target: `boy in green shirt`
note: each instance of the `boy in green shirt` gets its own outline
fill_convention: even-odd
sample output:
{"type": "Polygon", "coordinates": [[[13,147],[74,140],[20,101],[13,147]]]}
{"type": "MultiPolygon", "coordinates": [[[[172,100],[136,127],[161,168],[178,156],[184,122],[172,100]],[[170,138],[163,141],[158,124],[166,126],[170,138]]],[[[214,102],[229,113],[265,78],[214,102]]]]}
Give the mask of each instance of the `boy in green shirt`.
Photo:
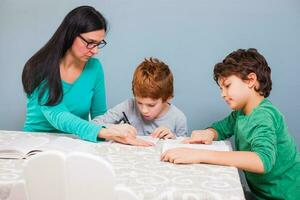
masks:
{"type": "Polygon", "coordinates": [[[180,148],[167,151],[161,156],[161,160],[176,163],[206,163],[222,165],[234,166],[244,170],[249,187],[257,199],[300,199],[300,156],[295,143],[293,139],[288,132],[286,124],[283,116],[280,112],[266,97],[268,97],[272,88],[271,71],[264,57],[254,49],[243,50],[239,49],[226,57],[222,62],[215,65],[214,72],[214,79],[220,87],[222,96],[230,108],[234,110],[229,116],[220,121],[213,123],[211,127],[205,130],[201,130],[193,131],[191,138],[184,141],[187,143],[200,143],[209,144],[214,140],[223,140],[234,135],[236,147],[237,151],[225,152],[180,148]]]}

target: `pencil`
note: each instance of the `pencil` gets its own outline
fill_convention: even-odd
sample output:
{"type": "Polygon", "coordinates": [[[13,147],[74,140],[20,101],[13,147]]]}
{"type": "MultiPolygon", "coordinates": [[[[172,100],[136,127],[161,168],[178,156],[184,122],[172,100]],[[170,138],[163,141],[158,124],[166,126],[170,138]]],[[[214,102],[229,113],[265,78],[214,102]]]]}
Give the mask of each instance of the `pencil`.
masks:
{"type": "Polygon", "coordinates": [[[128,119],[125,113],[126,112],[122,112],[124,117],[125,123],[130,124],[131,126],[131,124],[128,119]]]}

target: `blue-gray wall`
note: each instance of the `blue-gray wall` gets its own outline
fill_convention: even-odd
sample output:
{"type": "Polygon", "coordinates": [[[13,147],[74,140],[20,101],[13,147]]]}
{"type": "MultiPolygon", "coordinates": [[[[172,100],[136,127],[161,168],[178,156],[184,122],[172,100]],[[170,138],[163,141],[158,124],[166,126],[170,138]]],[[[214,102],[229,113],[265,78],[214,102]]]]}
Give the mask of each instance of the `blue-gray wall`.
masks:
{"type": "Polygon", "coordinates": [[[230,110],[220,97],[219,90],[212,78],[212,69],[215,63],[221,60],[225,55],[238,48],[256,47],[266,58],[272,68],[273,88],[270,98],[279,108],[285,116],[290,130],[300,147],[300,129],[298,116],[300,112],[300,82],[299,78],[300,36],[300,0],[254,0],[250,1],[236,0],[188,0],[184,1],[166,0],[107,0],[81,1],[53,0],[49,1],[31,0],[22,1],[14,0],[0,0],[0,129],[17,130],[21,129],[24,119],[26,103],[21,83],[21,72],[26,60],[44,44],[52,35],[66,14],[75,7],[84,4],[93,5],[105,15],[111,25],[106,39],[108,44],[97,57],[101,59],[105,69],[107,86],[107,98],[109,107],[114,105],[131,96],[131,80],[133,71],[138,63],[142,61],[144,57],[155,56],[166,62],[172,68],[175,78],[175,97],[173,102],[187,114],[190,130],[204,128],[213,121],[221,118],[228,114],[230,110]]]}

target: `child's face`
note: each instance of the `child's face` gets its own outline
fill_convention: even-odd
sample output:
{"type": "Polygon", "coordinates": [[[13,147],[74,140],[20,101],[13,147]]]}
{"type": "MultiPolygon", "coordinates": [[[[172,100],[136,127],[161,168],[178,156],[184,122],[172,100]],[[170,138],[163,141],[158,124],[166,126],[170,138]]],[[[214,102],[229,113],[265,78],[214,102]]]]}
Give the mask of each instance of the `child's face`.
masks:
{"type": "Polygon", "coordinates": [[[153,120],[158,118],[162,116],[168,109],[169,105],[166,101],[165,103],[160,97],[160,99],[156,99],[139,97],[136,96],[135,98],[138,109],[141,114],[145,120],[153,120]]]}
{"type": "Polygon", "coordinates": [[[218,81],[221,91],[221,95],[224,99],[231,109],[236,110],[244,109],[248,102],[250,98],[251,92],[254,92],[253,91],[250,86],[250,82],[246,80],[243,80],[237,76],[233,75],[232,75],[228,77],[221,77],[218,81]]]}

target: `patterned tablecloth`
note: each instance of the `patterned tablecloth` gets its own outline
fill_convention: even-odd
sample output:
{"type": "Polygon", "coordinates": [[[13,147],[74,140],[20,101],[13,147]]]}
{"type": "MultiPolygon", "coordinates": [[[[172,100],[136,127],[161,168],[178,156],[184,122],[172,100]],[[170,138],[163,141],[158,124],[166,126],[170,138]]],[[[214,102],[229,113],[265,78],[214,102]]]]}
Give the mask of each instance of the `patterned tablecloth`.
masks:
{"type": "MultiPolygon", "coordinates": [[[[218,166],[205,164],[177,165],[159,161],[160,153],[164,141],[162,139],[155,147],[137,147],[108,142],[96,143],[89,143],[94,150],[93,154],[103,157],[111,163],[116,174],[117,183],[128,187],[136,193],[140,200],[188,200],[217,199],[236,200],[245,199],[237,169],[233,167],[218,166]]],[[[0,159],[0,200],[26,200],[25,182],[23,176],[24,160],[20,160],[0,159]]],[[[41,134],[24,134],[23,132],[9,131],[0,131],[0,146],[21,135],[30,137],[41,134]]],[[[56,138],[53,134],[42,134],[43,137],[56,138]]],[[[231,145],[228,141],[225,145],[231,145]]]]}

